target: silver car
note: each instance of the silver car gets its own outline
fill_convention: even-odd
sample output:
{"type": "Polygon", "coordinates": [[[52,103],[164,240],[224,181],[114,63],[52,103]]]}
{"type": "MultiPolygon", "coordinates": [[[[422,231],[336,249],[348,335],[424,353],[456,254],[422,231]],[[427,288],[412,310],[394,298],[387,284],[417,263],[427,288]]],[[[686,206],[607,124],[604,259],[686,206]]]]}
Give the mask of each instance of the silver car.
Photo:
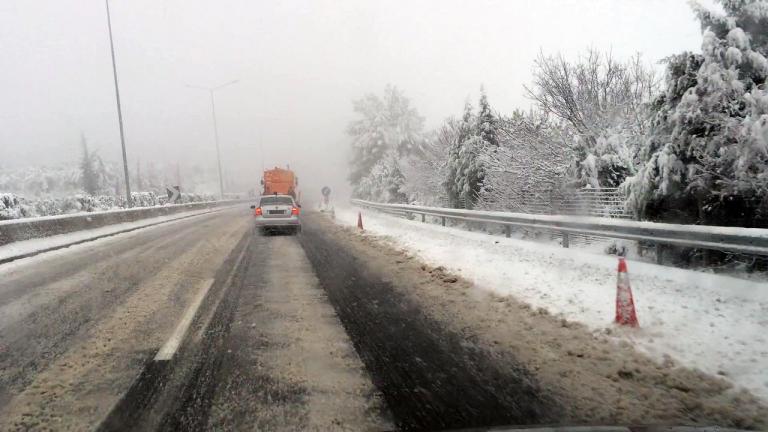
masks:
{"type": "Polygon", "coordinates": [[[252,205],[251,207],[254,211],[255,225],[265,231],[289,231],[295,233],[301,232],[301,224],[299,216],[300,210],[300,206],[291,195],[269,195],[265,196],[261,196],[258,205],[252,205]]]}

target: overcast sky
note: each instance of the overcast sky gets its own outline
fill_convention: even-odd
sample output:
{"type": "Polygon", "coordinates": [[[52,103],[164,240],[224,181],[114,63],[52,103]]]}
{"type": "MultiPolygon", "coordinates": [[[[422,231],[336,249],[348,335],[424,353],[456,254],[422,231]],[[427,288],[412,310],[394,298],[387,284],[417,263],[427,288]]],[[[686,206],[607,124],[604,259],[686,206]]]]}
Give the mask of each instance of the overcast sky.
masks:
{"type": "MultiPolygon", "coordinates": [[[[367,92],[380,92],[388,82],[402,88],[432,127],[447,115],[459,113],[467,96],[475,102],[481,83],[486,87],[492,106],[502,112],[530,106],[521,86],[531,81],[532,62],[539,50],[573,56],[591,46],[608,50],[622,59],[640,51],[649,63],[684,50],[699,50],[701,32],[685,0],[612,0],[590,1],[545,0],[517,1],[465,0],[404,1],[323,0],[319,1],[189,0],[111,0],[111,8],[129,159],[211,164],[215,159],[208,93],[184,85],[214,86],[234,79],[240,82],[215,93],[225,171],[232,176],[260,178],[262,160],[259,142],[263,144],[266,165],[291,163],[310,182],[333,182],[346,177],[346,139],[343,128],[351,118],[351,100],[367,92]]],[[[81,130],[106,159],[119,160],[119,143],[104,2],[99,0],[1,0],[0,5],[0,167],[77,161],[81,130]]]]}

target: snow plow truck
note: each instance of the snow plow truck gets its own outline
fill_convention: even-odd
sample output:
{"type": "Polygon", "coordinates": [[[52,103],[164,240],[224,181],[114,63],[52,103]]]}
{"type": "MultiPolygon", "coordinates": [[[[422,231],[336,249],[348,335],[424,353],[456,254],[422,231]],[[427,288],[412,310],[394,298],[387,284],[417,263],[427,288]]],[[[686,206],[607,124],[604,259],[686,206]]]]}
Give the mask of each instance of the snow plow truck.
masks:
{"type": "Polygon", "coordinates": [[[295,201],[299,201],[300,195],[297,189],[298,185],[298,179],[290,168],[283,169],[276,167],[275,168],[264,171],[261,183],[263,187],[262,195],[289,195],[293,197],[295,201]]]}

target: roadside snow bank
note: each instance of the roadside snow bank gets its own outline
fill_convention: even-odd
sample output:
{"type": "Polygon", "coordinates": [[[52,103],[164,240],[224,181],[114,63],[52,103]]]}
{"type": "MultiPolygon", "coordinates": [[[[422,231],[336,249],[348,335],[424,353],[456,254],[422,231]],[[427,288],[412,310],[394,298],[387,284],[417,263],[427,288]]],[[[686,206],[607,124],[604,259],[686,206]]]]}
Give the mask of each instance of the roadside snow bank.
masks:
{"type": "MultiPolygon", "coordinates": [[[[668,356],[685,366],[697,368],[707,373],[716,374],[768,400],[768,284],[632,261],[628,264],[641,330],[616,328],[611,322],[614,317],[617,261],[615,257],[485,234],[465,231],[388,216],[374,211],[363,211],[364,227],[369,233],[387,236],[432,265],[442,265],[470,280],[478,287],[513,296],[536,307],[542,307],[569,320],[580,322],[595,330],[607,333],[618,339],[630,341],[640,350],[659,360],[668,356]]],[[[351,225],[357,223],[357,209],[337,209],[336,220],[338,224],[351,225]]]]}

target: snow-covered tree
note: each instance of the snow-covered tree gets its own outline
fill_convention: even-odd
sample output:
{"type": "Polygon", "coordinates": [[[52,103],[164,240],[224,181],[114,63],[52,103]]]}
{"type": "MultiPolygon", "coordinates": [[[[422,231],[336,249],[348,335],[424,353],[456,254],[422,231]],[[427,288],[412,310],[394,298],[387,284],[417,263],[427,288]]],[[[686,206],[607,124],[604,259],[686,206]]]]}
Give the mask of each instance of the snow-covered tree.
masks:
{"type": "Polygon", "coordinates": [[[145,183],[142,175],[141,168],[141,161],[137,158],[136,162],[136,166],[134,178],[134,182],[133,189],[139,191],[143,191],[145,188],[145,183]]]}
{"type": "Polygon", "coordinates": [[[480,184],[468,181],[468,176],[475,180],[479,177],[478,173],[469,173],[465,170],[474,164],[462,158],[473,156],[473,152],[464,150],[465,143],[469,142],[472,138],[477,136],[476,119],[470,102],[466,101],[461,119],[457,122],[449,118],[443,126],[443,135],[451,140],[449,150],[445,183],[444,181],[449,206],[453,208],[467,207],[466,196],[479,192],[480,184]],[[470,190],[465,191],[465,185],[470,190]]]}
{"type": "Polygon", "coordinates": [[[656,81],[652,69],[644,65],[639,55],[626,62],[620,62],[611,55],[591,50],[572,63],[561,56],[546,56],[541,53],[535,62],[533,87],[525,89],[540,111],[560,119],[571,128],[575,139],[573,147],[575,151],[570,175],[576,186],[608,187],[617,186],[629,175],[634,174],[635,160],[641,140],[637,138],[643,135],[648,126],[648,105],[655,93],[656,81]]]}
{"type": "Polygon", "coordinates": [[[665,93],[655,102],[654,132],[642,154],[643,165],[638,174],[627,181],[626,187],[630,194],[629,203],[639,218],[695,223],[753,226],[768,226],[768,142],[768,101],[765,84],[768,68],[768,2],[764,0],[720,0],[723,12],[712,11],[698,4],[693,5],[703,27],[702,53],[673,56],[668,61],[665,93]]]}
{"type": "Polygon", "coordinates": [[[572,156],[571,149],[573,137],[568,134],[568,128],[563,127],[552,119],[547,114],[536,111],[525,112],[515,111],[511,117],[500,119],[499,128],[500,133],[499,148],[484,152],[482,158],[487,170],[484,188],[479,198],[478,206],[487,209],[520,211],[525,212],[529,211],[527,206],[533,196],[539,202],[553,209],[566,193],[564,187],[567,182],[566,176],[572,156]]]}
{"type": "Polygon", "coordinates": [[[408,202],[425,205],[444,206],[447,200],[443,183],[446,176],[447,165],[449,151],[454,138],[454,130],[451,126],[456,120],[448,119],[442,126],[428,135],[425,145],[421,154],[406,158],[402,161],[401,168],[406,180],[404,190],[408,197],[408,202]]]}
{"type": "Polygon", "coordinates": [[[459,197],[460,202],[463,203],[464,207],[470,209],[474,207],[479,195],[482,191],[486,174],[486,168],[481,155],[486,151],[485,142],[479,135],[472,135],[461,144],[457,156],[457,158],[454,162],[456,171],[459,173],[455,181],[455,187],[459,197]]]}
{"type": "Polygon", "coordinates": [[[441,127],[439,133],[444,139],[448,140],[448,159],[446,165],[446,174],[444,183],[448,204],[451,208],[460,208],[459,197],[460,193],[457,187],[457,182],[460,175],[458,162],[461,145],[466,135],[465,131],[466,125],[470,123],[472,115],[472,109],[468,100],[465,104],[464,111],[462,118],[458,120],[451,118],[447,119],[441,127]]]}
{"type": "Polygon", "coordinates": [[[155,164],[151,161],[146,164],[146,190],[160,193],[164,192],[166,186],[162,184],[158,170],[155,164]]]}
{"type": "Polygon", "coordinates": [[[484,183],[486,175],[486,169],[482,155],[487,152],[494,152],[499,146],[499,119],[492,111],[483,87],[481,93],[478,108],[478,115],[474,114],[469,100],[465,103],[463,115],[459,123],[449,119],[443,127],[453,131],[449,134],[443,134],[451,138],[444,185],[449,204],[452,208],[473,208],[483,189],[490,187],[484,183]]]}
{"type": "Polygon", "coordinates": [[[402,92],[392,85],[385,88],[383,99],[373,94],[368,94],[361,99],[353,102],[355,112],[360,117],[349,124],[347,131],[352,139],[352,152],[349,179],[356,191],[369,190],[368,186],[359,188],[363,183],[369,185],[378,182],[372,178],[364,182],[366,177],[374,175],[374,167],[388,166],[392,158],[399,158],[420,154],[423,150],[425,143],[423,131],[423,119],[402,92]]]}
{"type": "Polygon", "coordinates": [[[99,181],[95,166],[96,160],[96,155],[90,152],[84,135],[81,135],[81,148],[82,150],[80,166],[81,174],[81,182],[83,190],[90,195],[96,195],[99,190],[99,181]]]}
{"type": "Polygon", "coordinates": [[[498,131],[499,123],[497,116],[492,111],[484,88],[481,86],[480,92],[479,111],[476,121],[477,121],[477,128],[479,135],[487,144],[495,147],[499,145],[498,131]]]}

